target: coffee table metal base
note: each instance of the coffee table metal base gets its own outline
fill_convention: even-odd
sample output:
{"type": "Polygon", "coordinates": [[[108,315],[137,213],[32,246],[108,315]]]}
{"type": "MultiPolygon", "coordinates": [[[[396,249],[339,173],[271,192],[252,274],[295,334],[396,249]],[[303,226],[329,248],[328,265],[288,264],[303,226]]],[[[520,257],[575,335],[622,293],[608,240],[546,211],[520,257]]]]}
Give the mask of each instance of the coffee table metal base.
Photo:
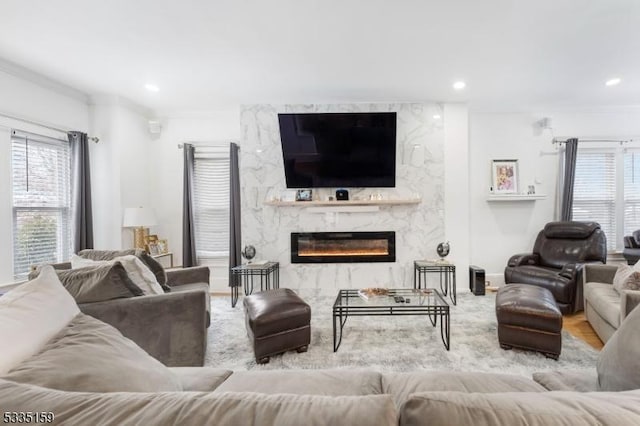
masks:
{"type": "MultiPolygon", "coordinates": [[[[440,331],[441,339],[447,351],[450,350],[450,318],[449,305],[445,303],[441,304],[418,305],[390,302],[393,304],[385,305],[365,304],[349,305],[349,298],[358,297],[357,290],[340,290],[336,302],[333,307],[333,348],[336,353],[341,344],[345,325],[349,316],[383,316],[398,315],[407,316],[411,315],[416,316],[428,316],[433,327],[437,327],[438,319],[440,319],[440,331]]],[[[442,301],[444,298],[438,290],[433,290],[442,301]]]]}

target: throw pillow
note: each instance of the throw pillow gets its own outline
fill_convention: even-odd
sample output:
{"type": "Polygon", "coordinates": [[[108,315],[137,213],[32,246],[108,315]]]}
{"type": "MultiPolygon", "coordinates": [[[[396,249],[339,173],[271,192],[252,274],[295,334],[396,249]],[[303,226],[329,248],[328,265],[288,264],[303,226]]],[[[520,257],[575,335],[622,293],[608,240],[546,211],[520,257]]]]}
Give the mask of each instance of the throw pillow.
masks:
{"type": "Polygon", "coordinates": [[[637,269],[628,265],[619,265],[614,277],[613,282],[613,286],[616,291],[620,293],[624,290],[640,290],[640,267],[637,269]]]}
{"type": "Polygon", "coordinates": [[[134,255],[140,259],[154,274],[158,282],[165,292],[169,292],[171,288],[167,286],[167,276],[162,265],[143,250],[138,249],[116,250],[103,250],[85,249],[78,253],[79,256],[87,259],[96,260],[112,260],[116,257],[130,255],[134,255]]]}
{"type": "MultiPolygon", "coordinates": [[[[89,303],[136,296],[142,296],[143,292],[129,277],[123,265],[119,261],[112,264],[100,265],[76,269],[56,270],[56,272],[65,289],[73,296],[77,303],[89,303]]],[[[33,274],[39,274],[42,269],[37,269],[33,274]]]]}
{"type": "Polygon", "coordinates": [[[50,265],[42,268],[38,277],[11,290],[0,298],[0,341],[2,345],[0,360],[0,375],[5,373],[36,353],[54,336],[68,324],[79,312],[77,304],[61,284],[54,270],[50,265]]]}
{"type": "Polygon", "coordinates": [[[110,261],[97,261],[80,257],[76,255],[72,255],[71,262],[73,269],[85,267],[91,267],[119,262],[123,265],[129,277],[134,284],[142,290],[145,295],[164,294],[163,290],[157,281],[154,275],[144,263],[140,259],[133,255],[129,255],[117,257],[110,261]]]}
{"type": "Polygon", "coordinates": [[[177,376],[113,327],[90,316],[80,313],[36,354],[11,370],[3,379],[54,389],[78,392],[160,392],[182,391],[182,387],[177,376]]]}
{"type": "Polygon", "coordinates": [[[636,389],[640,389],[640,343],[640,309],[636,308],[631,311],[621,324],[619,328],[607,342],[599,355],[596,367],[598,375],[598,384],[601,391],[622,391],[636,389]]]}

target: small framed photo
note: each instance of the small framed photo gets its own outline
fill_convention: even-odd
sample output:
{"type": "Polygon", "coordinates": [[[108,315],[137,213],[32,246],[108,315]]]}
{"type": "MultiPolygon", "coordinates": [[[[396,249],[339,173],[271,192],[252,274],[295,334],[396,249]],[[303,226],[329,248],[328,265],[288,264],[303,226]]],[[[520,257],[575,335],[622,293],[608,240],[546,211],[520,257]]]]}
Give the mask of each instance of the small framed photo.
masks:
{"type": "Polygon", "coordinates": [[[492,160],[492,184],[493,192],[497,194],[517,194],[519,190],[518,187],[518,160],[514,159],[501,159],[497,160],[492,160]]]}
{"type": "Polygon", "coordinates": [[[160,253],[160,254],[164,254],[168,253],[168,243],[166,239],[159,239],[157,242],[158,249],[160,253]]]}
{"type": "Polygon", "coordinates": [[[146,235],[145,238],[145,244],[154,243],[155,243],[158,241],[158,237],[156,234],[152,234],[150,235],[146,235]]]}
{"type": "Polygon", "coordinates": [[[312,201],[312,190],[310,189],[302,189],[296,191],[296,198],[295,196],[296,201],[312,201]]]}
{"type": "Polygon", "coordinates": [[[147,244],[146,245],[146,249],[148,253],[152,256],[158,255],[161,254],[159,246],[157,242],[151,242],[147,244]]]}

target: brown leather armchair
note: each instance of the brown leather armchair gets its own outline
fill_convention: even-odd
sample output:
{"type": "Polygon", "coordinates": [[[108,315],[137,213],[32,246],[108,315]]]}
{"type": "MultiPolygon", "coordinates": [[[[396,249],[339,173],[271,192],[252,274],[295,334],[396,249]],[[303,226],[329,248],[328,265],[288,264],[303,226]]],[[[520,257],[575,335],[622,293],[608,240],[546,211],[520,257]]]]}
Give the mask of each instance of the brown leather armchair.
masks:
{"type": "Polygon", "coordinates": [[[599,224],[595,222],[549,222],[537,236],[532,253],[520,254],[515,255],[510,258],[504,273],[506,283],[521,283],[534,285],[546,288],[552,293],[560,310],[563,314],[572,313],[583,310],[582,281],[582,269],[584,264],[591,263],[606,263],[607,250],[606,243],[606,237],[599,224]]]}

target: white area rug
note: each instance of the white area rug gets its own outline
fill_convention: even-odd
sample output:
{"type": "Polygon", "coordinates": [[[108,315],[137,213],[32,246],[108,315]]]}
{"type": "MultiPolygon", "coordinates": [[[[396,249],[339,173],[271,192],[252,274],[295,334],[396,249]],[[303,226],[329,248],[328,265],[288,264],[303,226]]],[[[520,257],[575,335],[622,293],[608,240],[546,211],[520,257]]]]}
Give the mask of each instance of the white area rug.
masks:
{"type": "Polygon", "coordinates": [[[300,294],[312,308],[311,343],[308,352],[299,354],[294,351],[272,357],[269,364],[257,365],[245,329],[242,296],[235,308],[231,308],[229,297],[212,297],[212,323],[209,329],[208,346],[205,365],[235,370],[274,369],[366,368],[381,371],[472,371],[510,373],[529,376],[535,371],[584,369],[594,373],[598,352],[582,341],[563,331],[562,353],[558,362],[535,352],[516,350],[502,350],[498,345],[495,312],[495,293],[490,293],[485,296],[475,296],[470,293],[458,294],[458,306],[451,306],[451,350],[447,352],[440,338],[440,327],[433,327],[426,316],[402,316],[350,317],[345,325],[342,343],[337,353],[333,352],[332,316],[331,311],[335,298],[300,294]]]}

